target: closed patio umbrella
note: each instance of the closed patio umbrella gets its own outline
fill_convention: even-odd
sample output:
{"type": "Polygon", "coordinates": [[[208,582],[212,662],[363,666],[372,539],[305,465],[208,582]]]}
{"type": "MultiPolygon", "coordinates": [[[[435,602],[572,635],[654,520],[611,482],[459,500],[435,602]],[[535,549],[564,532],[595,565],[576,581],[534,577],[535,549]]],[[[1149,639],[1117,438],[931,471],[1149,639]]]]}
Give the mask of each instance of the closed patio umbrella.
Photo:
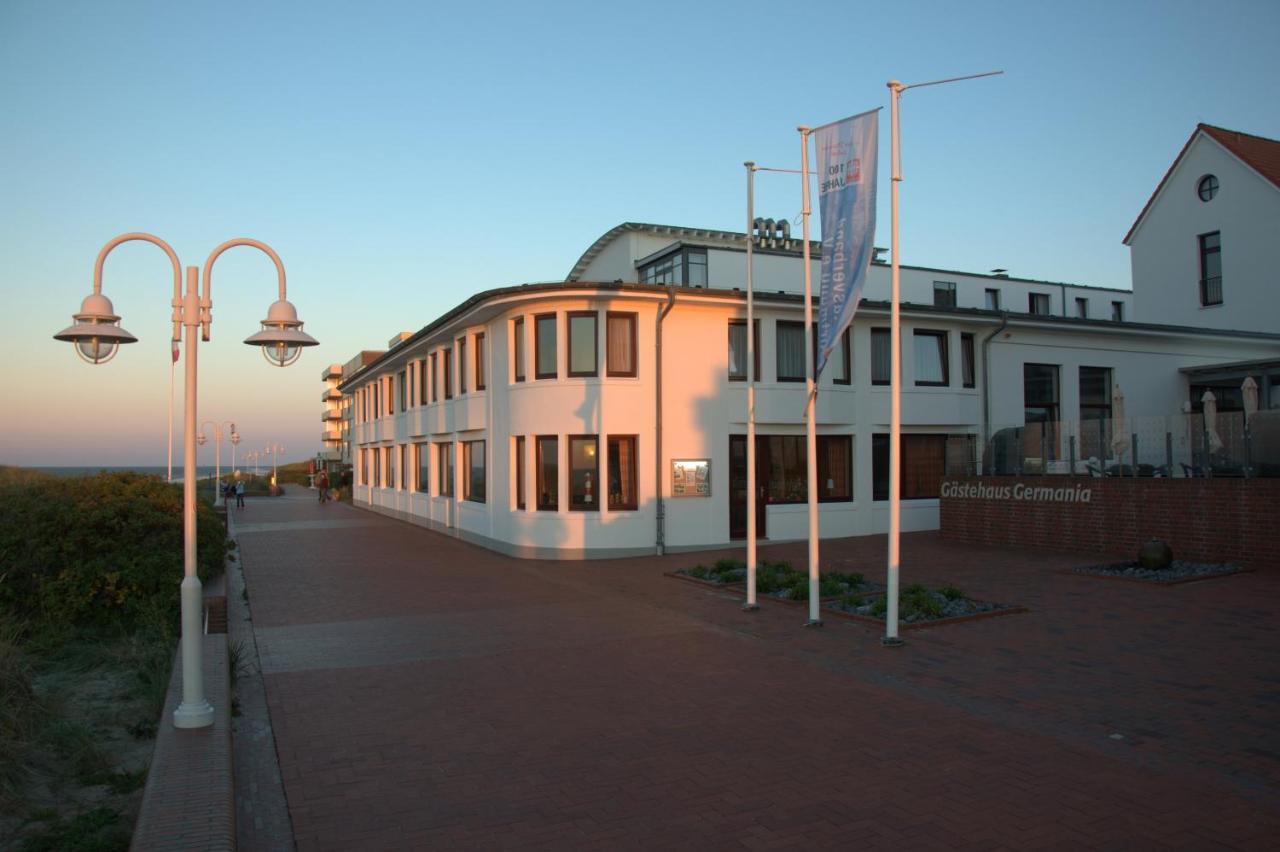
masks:
{"type": "Polygon", "coordinates": [[[1211,391],[1205,391],[1202,397],[1205,434],[1210,454],[1215,454],[1222,450],[1224,445],[1217,431],[1217,405],[1216,398],[1211,391]]]}
{"type": "Polygon", "coordinates": [[[1118,460],[1129,448],[1130,443],[1126,428],[1125,417],[1125,401],[1124,396],[1118,384],[1113,386],[1111,402],[1112,412],[1112,430],[1111,449],[1118,460]]]}
{"type": "Polygon", "coordinates": [[[1259,405],[1258,392],[1258,387],[1256,381],[1250,376],[1245,379],[1241,386],[1242,390],[1243,404],[1246,428],[1247,428],[1253,415],[1257,413],[1259,405]]]}

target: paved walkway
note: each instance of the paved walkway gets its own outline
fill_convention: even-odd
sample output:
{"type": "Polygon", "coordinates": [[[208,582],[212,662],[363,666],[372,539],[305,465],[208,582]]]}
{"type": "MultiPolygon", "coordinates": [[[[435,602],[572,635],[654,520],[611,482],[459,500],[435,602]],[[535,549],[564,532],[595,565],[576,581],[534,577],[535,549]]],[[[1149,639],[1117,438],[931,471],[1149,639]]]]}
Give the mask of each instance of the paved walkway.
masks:
{"type": "MultiPolygon", "coordinates": [[[[904,581],[957,584],[973,597],[1029,606],[1029,613],[910,633],[903,649],[883,649],[876,629],[835,619],[820,630],[803,629],[804,609],[767,601],[758,613],[741,613],[735,596],[662,577],[662,572],[716,557],[706,554],[584,563],[519,561],[344,505],[284,499],[253,501],[237,520],[259,654],[298,849],[794,849],[1273,848],[1280,825],[1280,575],[1255,573],[1167,589],[1058,573],[1094,558],[956,545],[929,533],[903,537],[904,581]]],[[[879,537],[824,543],[824,560],[880,580],[885,542],[879,537]]],[[[804,544],[764,547],[761,555],[804,565],[804,544]]]]}

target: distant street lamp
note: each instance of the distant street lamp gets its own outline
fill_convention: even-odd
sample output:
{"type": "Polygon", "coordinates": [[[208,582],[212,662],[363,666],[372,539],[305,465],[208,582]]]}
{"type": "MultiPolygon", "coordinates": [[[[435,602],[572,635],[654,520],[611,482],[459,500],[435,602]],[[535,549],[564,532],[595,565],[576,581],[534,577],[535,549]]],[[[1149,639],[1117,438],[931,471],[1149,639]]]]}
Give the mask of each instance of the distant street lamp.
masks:
{"type": "Polygon", "coordinates": [[[207,439],[203,431],[205,425],[213,422],[214,428],[215,452],[215,478],[216,482],[214,507],[225,507],[225,500],[223,494],[220,467],[220,448],[223,436],[222,425],[229,426],[230,437],[233,443],[233,453],[234,451],[234,444],[239,442],[239,437],[234,422],[228,421],[221,423],[214,421],[203,421],[200,426],[201,430],[196,439],[197,443],[202,446],[206,443],[207,439]]]}
{"type": "Polygon", "coordinates": [[[272,458],[272,473],[271,484],[273,487],[277,486],[277,472],[278,454],[285,451],[285,446],[274,443],[263,449],[264,454],[270,454],[272,458]]]}
{"type": "Polygon", "coordinates": [[[232,463],[231,468],[234,476],[238,476],[238,472],[236,468],[236,448],[241,440],[241,436],[233,429],[230,439],[230,443],[232,444],[232,463]]]}
{"type": "Polygon", "coordinates": [[[107,255],[121,243],[138,240],[152,243],[167,253],[173,268],[172,341],[186,340],[185,376],[184,497],[184,577],[181,586],[183,700],[172,717],[177,728],[203,728],[213,723],[213,709],[204,696],[202,673],[201,619],[202,592],[196,569],[197,522],[196,517],[197,348],[200,340],[208,341],[211,322],[211,269],[217,257],[234,246],[251,246],[269,255],[277,270],[279,299],[271,305],[261,330],[244,341],[248,344],[261,346],[268,361],[283,367],[296,361],[302,347],[318,345],[316,340],[304,332],[294,308],[286,299],[285,269],[277,253],[261,241],[244,238],[230,240],[216,247],[205,262],[201,292],[199,267],[186,267],[186,289],[183,293],[183,268],[175,252],[165,241],[146,233],[126,233],[111,240],[101,249],[95,264],[92,294],[83,300],[79,313],[73,315],[74,324],[55,335],[55,339],[71,342],[80,358],[95,365],[113,359],[121,344],[135,342],[137,338],[120,327],[111,302],[101,293],[103,268],[107,255]]]}

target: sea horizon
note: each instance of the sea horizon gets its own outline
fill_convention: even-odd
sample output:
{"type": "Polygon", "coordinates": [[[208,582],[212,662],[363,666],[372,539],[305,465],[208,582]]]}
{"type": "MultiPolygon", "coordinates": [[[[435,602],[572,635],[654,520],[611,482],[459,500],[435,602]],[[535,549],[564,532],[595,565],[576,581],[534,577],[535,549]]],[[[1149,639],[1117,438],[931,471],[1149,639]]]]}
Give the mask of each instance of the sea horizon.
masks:
{"type": "MultiPolygon", "coordinates": [[[[167,465],[74,465],[58,466],[36,465],[10,465],[10,466],[64,477],[95,475],[99,473],[129,472],[166,477],[169,469],[167,465]]],[[[216,472],[216,465],[197,465],[197,476],[201,478],[214,476],[216,472]]],[[[179,464],[173,466],[173,481],[181,481],[184,467],[179,464]]],[[[269,476],[270,468],[259,467],[260,474],[269,476]]],[[[246,469],[243,465],[240,469],[242,473],[252,473],[252,468],[246,469]]],[[[221,469],[224,474],[232,471],[227,465],[221,469]]]]}

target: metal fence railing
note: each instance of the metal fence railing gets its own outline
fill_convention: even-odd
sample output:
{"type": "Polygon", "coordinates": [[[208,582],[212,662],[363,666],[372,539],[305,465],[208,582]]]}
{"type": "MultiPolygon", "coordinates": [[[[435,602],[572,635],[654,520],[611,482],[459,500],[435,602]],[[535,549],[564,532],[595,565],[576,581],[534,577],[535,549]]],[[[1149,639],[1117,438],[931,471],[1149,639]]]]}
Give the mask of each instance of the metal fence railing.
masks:
{"type": "Polygon", "coordinates": [[[1156,417],[1135,417],[1117,421],[1110,418],[989,425],[980,436],[970,436],[970,440],[947,443],[947,474],[975,473],[981,475],[1038,475],[1043,474],[1156,477],[1280,477],[1280,410],[1259,411],[1247,417],[1240,410],[1207,417],[1196,411],[1156,417]]]}

